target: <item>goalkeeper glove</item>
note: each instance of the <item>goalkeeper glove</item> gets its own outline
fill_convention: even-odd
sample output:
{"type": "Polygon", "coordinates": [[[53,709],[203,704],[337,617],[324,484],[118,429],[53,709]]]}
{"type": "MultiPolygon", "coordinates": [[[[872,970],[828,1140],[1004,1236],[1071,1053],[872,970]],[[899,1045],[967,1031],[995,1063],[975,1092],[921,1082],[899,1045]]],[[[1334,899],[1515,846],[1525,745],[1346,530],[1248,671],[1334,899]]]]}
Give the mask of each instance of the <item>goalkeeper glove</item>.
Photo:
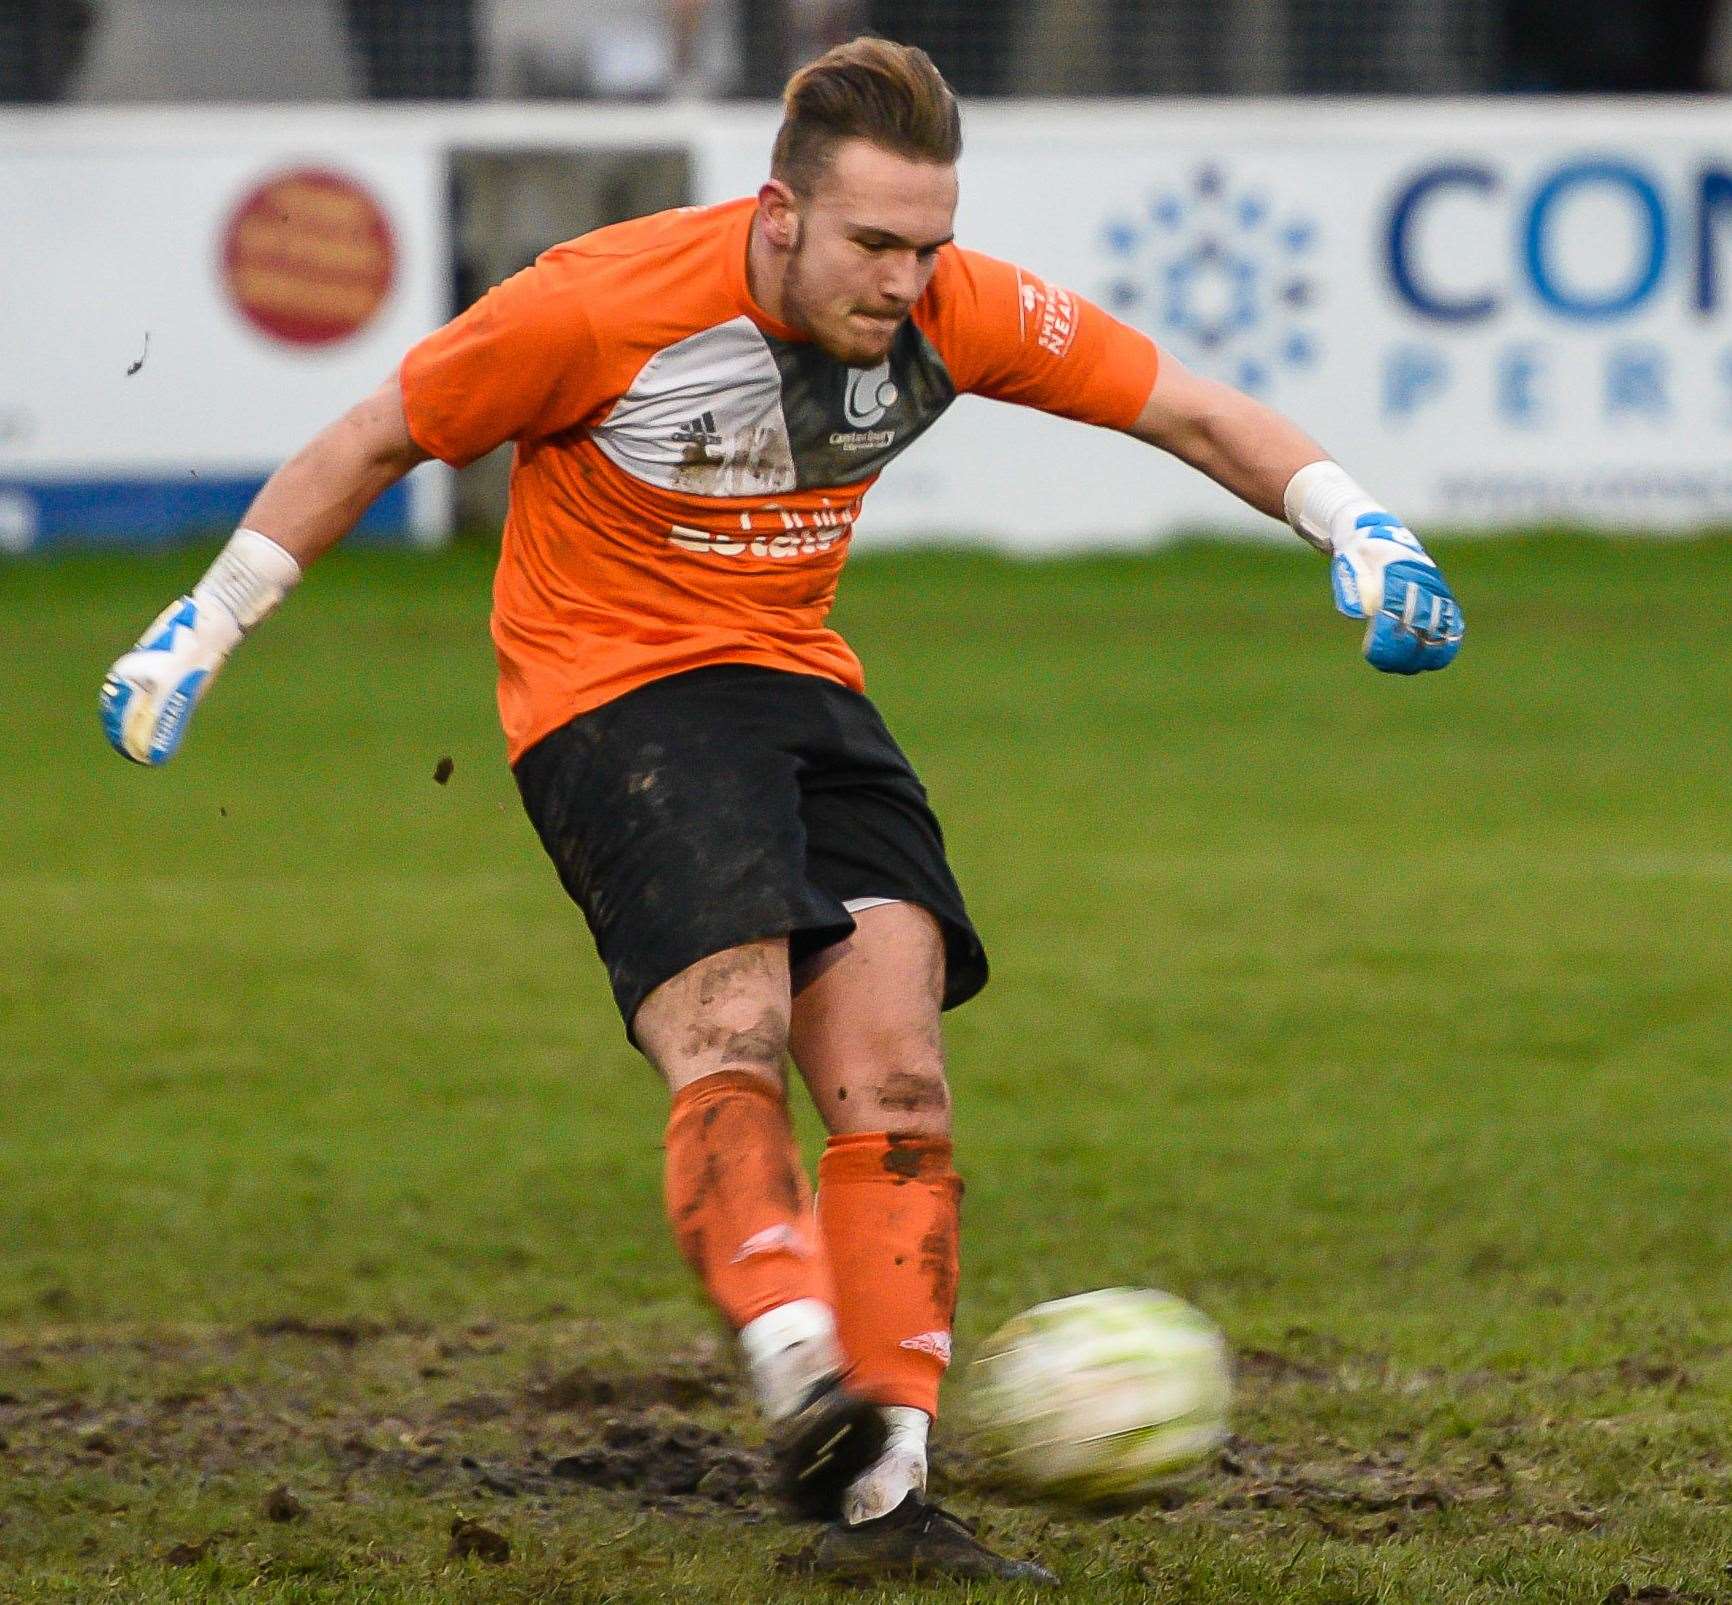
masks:
{"type": "Polygon", "coordinates": [[[1337,609],[1349,618],[1366,620],[1363,654],[1376,669],[1408,675],[1445,667],[1456,657],[1465,631],[1461,609],[1435,562],[1398,518],[1380,508],[1333,462],[1320,462],[1299,470],[1286,489],[1286,508],[1289,520],[1301,536],[1331,555],[1331,575],[1337,609]]]}
{"type": "Polygon", "coordinates": [[[244,529],[237,532],[189,595],[181,597],[160,614],[130,651],[116,661],[103,682],[99,706],[104,732],[117,753],[139,764],[160,765],[173,756],[184,735],[188,719],[211,681],[245,633],[278,605],[300,577],[300,566],[287,551],[262,534],[244,529]]]}

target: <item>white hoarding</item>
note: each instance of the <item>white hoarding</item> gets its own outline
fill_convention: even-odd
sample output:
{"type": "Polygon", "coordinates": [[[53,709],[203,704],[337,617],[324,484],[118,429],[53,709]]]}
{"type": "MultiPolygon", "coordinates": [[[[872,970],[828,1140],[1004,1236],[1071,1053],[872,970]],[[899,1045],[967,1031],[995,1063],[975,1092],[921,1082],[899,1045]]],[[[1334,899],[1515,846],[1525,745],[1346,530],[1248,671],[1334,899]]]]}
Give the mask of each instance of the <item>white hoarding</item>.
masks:
{"type": "MultiPolygon", "coordinates": [[[[982,104],[967,108],[959,238],[1099,300],[1188,364],[1249,390],[1294,417],[1412,523],[1430,528],[1507,528],[1549,519],[1646,532],[1732,522],[1732,329],[1723,256],[1732,249],[1732,111],[1712,103],[1485,101],[982,104]]],[[[752,192],[766,175],[773,109],[474,106],[0,113],[0,547],[93,532],[145,538],[224,521],[269,468],[393,368],[406,346],[450,314],[448,159],[462,150],[580,153],[602,147],[689,149],[700,202],[752,192]]],[[[1274,530],[1184,466],[1114,435],[969,398],[890,470],[867,503],[864,537],[984,539],[1030,549],[1146,540],[1192,530],[1274,530]]],[[[376,512],[378,524],[442,530],[448,476],[434,464],[376,512]]]]}
{"type": "MultiPolygon", "coordinates": [[[[1183,362],[1255,393],[1292,416],[1415,525],[1495,529],[1553,518],[1613,529],[1666,530],[1732,520],[1732,312],[1732,112],[1702,104],[1477,102],[981,108],[966,120],[959,239],[1076,289],[1147,331],[1183,362]]],[[[966,400],[873,491],[862,532],[995,537],[1028,547],[1133,539],[1197,528],[1271,528],[1195,475],[1120,439],[966,400]]],[[[706,199],[750,190],[764,171],[763,131],[741,128],[709,141],[702,171],[706,199]]]]}
{"type": "MultiPolygon", "coordinates": [[[[310,137],[305,120],[288,134],[267,115],[229,116],[218,131],[191,113],[116,121],[88,116],[9,118],[0,144],[0,514],[0,550],[95,536],[144,542],[232,524],[267,473],[347,404],[379,385],[414,338],[449,314],[443,153],[427,139],[310,137]]],[[[367,527],[382,533],[436,534],[443,525],[443,485],[437,472],[414,476],[371,510],[367,527]]]]}

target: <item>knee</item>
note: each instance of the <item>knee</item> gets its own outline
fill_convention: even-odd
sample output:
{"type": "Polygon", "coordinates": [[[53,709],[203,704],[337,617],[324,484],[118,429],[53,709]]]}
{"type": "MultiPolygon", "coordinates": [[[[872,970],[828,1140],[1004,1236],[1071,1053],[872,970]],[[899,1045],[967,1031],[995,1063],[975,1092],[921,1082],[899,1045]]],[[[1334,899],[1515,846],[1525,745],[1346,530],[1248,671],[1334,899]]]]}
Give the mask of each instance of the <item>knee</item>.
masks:
{"type": "Polygon", "coordinates": [[[688,1024],[671,1051],[659,1056],[657,1062],[673,1089],[707,1075],[731,1071],[757,1075],[783,1087],[788,1041],[787,1010],[765,1005],[755,1010],[725,1011],[688,1024]]]}
{"type": "Polygon", "coordinates": [[[931,1053],[870,1060],[840,1081],[830,1102],[833,1118],[829,1123],[833,1132],[885,1131],[927,1137],[949,1137],[951,1130],[951,1098],[942,1057],[931,1053]]]}
{"type": "Polygon", "coordinates": [[[651,993],[635,1014],[634,1033],[641,1049],[664,1076],[673,1090],[707,1075],[725,1071],[756,1073],[781,1085],[788,1047],[790,1011],[784,957],[748,947],[731,951],[698,964],[651,993]]]}
{"type": "Polygon", "coordinates": [[[788,1010],[766,1005],[753,1016],[734,1021],[722,1020],[708,1021],[693,1027],[685,1044],[689,1061],[713,1065],[715,1069],[764,1073],[780,1081],[788,1048],[788,1010]]]}

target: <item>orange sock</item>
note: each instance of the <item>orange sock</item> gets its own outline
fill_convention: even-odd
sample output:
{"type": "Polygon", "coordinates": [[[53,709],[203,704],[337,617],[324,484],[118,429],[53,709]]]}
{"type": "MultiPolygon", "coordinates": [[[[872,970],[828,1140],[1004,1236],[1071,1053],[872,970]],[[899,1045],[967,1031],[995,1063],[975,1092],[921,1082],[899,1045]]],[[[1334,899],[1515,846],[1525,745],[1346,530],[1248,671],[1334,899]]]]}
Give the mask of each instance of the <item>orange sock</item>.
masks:
{"type": "Polygon", "coordinates": [[[865,1133],[831,1137],[820,1162],[818,1218],[836,1287],[838,1332],[858,1390],[880,1404],[914,1407],[936,1417],[939,1382],[948,1364],[959,1274],[958,1228],[963,1182],[953,1169],[950,1139],[865,1133]]]}
{"type": "Polygon", "coordinates": [[[815,1226],[810,1189],[795,1144],[785,1100],[763,1076],[729,1070],[705,1076],[683,1088],[674,1098],[666,1133],[665,1196],[667,1210],[682,1255],[701,1278],[711,1298],[735,1331],[770,1310],[802,1298],[834,1303],[829,1265],[815,1226]]]}

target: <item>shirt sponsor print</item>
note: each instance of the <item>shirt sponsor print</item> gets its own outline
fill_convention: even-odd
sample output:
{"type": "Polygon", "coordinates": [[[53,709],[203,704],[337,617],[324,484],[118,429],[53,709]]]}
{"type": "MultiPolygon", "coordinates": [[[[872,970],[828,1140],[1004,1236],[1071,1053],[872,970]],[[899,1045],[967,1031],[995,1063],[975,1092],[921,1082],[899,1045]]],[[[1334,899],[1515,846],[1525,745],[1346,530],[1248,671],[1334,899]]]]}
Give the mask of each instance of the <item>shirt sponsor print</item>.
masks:
{"type": "Polygon", "coordinates": [[[872,369],[847,369],[845,378],[843,408],[846,419],[853,429],[829,433],[828,444],[842,452],[883,451],[895,442],[895,428],[875,428],[900,398],[901,392],[892,376],[889,358],[872,369]]]}
{"type": "Polygon", "coordinates": [[[769,508],[757,513],[740,512],[738,531],[707,529],[676,523],[669,526],[668,542],[684,551],[730,557],[787,559],[827,552],[849,537],[862,508],[859,498],[845,505],[808,511],[769,508]]]}
{"type": "Polygon", "coordinates": [[[1048,284],[1026,271],[1018,269],[1019,332],[1024,342],[1031,342],[1057,359],[1064,359],[1075,340],[1079,320],[1075,296],[1069,290],[1048,284]]]}

